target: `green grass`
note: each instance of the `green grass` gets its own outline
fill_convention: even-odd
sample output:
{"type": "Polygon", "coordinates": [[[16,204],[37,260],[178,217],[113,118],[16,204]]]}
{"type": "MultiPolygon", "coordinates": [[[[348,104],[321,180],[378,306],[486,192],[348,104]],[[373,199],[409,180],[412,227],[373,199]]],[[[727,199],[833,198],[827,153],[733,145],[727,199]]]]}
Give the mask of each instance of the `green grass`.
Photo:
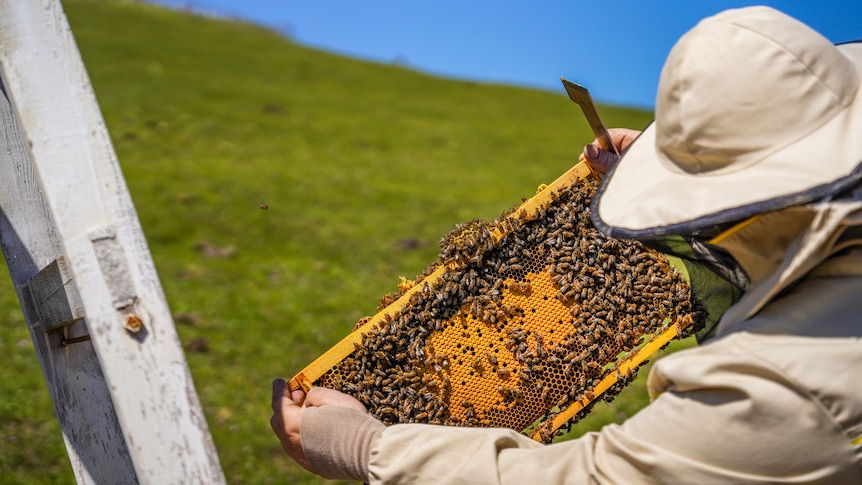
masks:
{"type": "MultiPolygon", "coordinates": [[[[231,483],[320,483],[285,457],[268,426],[270,382],[276,376],[289,377],[347,333],[361,316],[372,314],[381,295],[393,290],[399,275],[413,277],[437,256],[437,240],[457,223],[476,218],[492,219],[574,165],[583,144],[593,138],[577,107],[564,94],[436,78],[400,67],[362,62],[299,46],[264,28],[240,22],[206,19],[137,3],[69,0],[63,3],[102,109],[177,326],[226,476],[231,483]]],[[[0,278],[0,349],[5,367],[0,382],[0,483],[74,483],[74,479],[33,348],[10,281],[0,278]]],[[[643,376],[610,406],[600,405],[574,435],[631,414],[644,405],[643,376]]],[[[601,113],[608,126],[644,127],[651,119],[651,113],[602,105],[601,113]]]]}

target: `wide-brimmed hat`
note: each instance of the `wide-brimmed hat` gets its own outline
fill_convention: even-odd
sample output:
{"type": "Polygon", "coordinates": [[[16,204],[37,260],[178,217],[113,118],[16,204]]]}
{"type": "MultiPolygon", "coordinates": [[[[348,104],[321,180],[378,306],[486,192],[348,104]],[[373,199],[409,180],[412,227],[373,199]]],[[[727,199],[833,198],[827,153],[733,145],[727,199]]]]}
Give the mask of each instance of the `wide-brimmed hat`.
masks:
{"type": "Polygon", "coordinates": [[[854,186],[862,180],[862,44],[836,45],[797,20],[768,7],[751,7],[723,12],[703,20],[681,38],[671,50],[661,74],[656,101],[656,117],[608,173],[593,199],[592,214],[595,225],[603,232],[614,237],[649,239],[671,234],[692,235],[760,213],[812,202],[854,186]]]}

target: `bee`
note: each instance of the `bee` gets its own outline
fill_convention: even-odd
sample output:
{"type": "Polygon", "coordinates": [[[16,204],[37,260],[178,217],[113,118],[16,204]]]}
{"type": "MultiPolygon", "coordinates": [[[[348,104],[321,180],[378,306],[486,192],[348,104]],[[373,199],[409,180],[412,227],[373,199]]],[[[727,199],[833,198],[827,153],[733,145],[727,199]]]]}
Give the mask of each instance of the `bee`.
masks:
{"type": "Polygon", "coordinates": [[[550,430],[546,427],[539,428],[539,432],[541,440],[545,443],[550,443],[553,439],[553,435],[550,430]]]}
{"type": "Polygon", "coordinates": [[[496,357],[491,353],[488,353],[487,355],[487,359],[490,364],[494,367],[496,367],[498,365],[498,361],[496,357]]]}
{"type": "Polygon", "coordinates": [[[598,360],[603,362],[605,361],[607,356],[606,353],[605,348],[600,348],[598,354],[598,360]]]}
{"type": "Polygon", "coordinates": [[[524,401],[524,393],[519,389],[512,389],[512,397],[515,401],[519,403],[523,403],[524,401]]]}
{"type": "Polygon", "coordinates": [[[508,379],[511,377],[512,373],[509,369],[503,368],[498,368],[497,367],[496,372],[498,376],[504,379],[508,379]]]}

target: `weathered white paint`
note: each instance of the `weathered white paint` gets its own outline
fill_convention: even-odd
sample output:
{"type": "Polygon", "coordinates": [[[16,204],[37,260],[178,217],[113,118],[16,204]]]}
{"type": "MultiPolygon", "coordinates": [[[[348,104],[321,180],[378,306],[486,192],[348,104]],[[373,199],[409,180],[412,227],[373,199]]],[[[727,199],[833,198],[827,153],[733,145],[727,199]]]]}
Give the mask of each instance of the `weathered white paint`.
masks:
{"type": "Polygon", "coordinates": [[[7,262],[59,421],[73,470],[79,483],[135,483],[135,474],[98,359],[90,341],[61,348],[61,342],[65,336],[75,337],[86,334],[85,324],[80,322],[48,334],[44,332],[37,311],[32,305],[25,287],[31,278],[61,255],[61,245],[53,224],[16,118],[5,95],[0,95],[0,180],[3,184],[0,194],[0,239],[7,262]]]}
{"type": "Polygon", "coordinates": [[[146,242],[75,42],[58,0],[0,0],[0,76],[12,108],[0,106],[3,139],[0,148],[0,236],[54,403],[77,479],[83,483],[224,483],[224,478],[146,242]],[[84,320],[48,333],[43,332],[24,284],[62,254],[85,316],[84,320]],[[90,333],[91,341],[60,346],[61,340],[90,333]],[[130,331],[139,320],[144,326],[138,333],[130,331]]]}

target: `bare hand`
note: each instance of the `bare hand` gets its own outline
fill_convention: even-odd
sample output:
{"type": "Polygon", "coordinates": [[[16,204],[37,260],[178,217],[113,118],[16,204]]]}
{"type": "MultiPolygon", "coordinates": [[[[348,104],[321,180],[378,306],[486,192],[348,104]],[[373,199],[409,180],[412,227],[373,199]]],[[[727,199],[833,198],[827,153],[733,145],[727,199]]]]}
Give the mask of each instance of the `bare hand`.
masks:
{"type": "MultiPolygon", "coordinates": [[[[592,166],[594,170],[605,173],[614,165],[619,158],[619,156],[600,147],[598,140],[594,140],[591,144],[586,145],[581,158],[585,160],[592,166]]],[[[610,128],[608,132],[613,143],[618,152],[621,153],[640,135],[640,131],[623,128],[610,128]]]]}
{"type": "Polygon", "coordinates": [[[302,448],[301,431],[301,425],[302,417],[306,407],[315,406],[333,405],[351,408],[366,412],[366,408],[356,399],[346,394],[330,389],[319,387],[312,388],[307,395],[301,390],[289,391],[286,382],[282,379],[274,379],[272,393],[272,405],[273,415],[270,421],[271,427],[280,441],[285,452],[306,470],[317,473],[309,462],[302,448]]]}

